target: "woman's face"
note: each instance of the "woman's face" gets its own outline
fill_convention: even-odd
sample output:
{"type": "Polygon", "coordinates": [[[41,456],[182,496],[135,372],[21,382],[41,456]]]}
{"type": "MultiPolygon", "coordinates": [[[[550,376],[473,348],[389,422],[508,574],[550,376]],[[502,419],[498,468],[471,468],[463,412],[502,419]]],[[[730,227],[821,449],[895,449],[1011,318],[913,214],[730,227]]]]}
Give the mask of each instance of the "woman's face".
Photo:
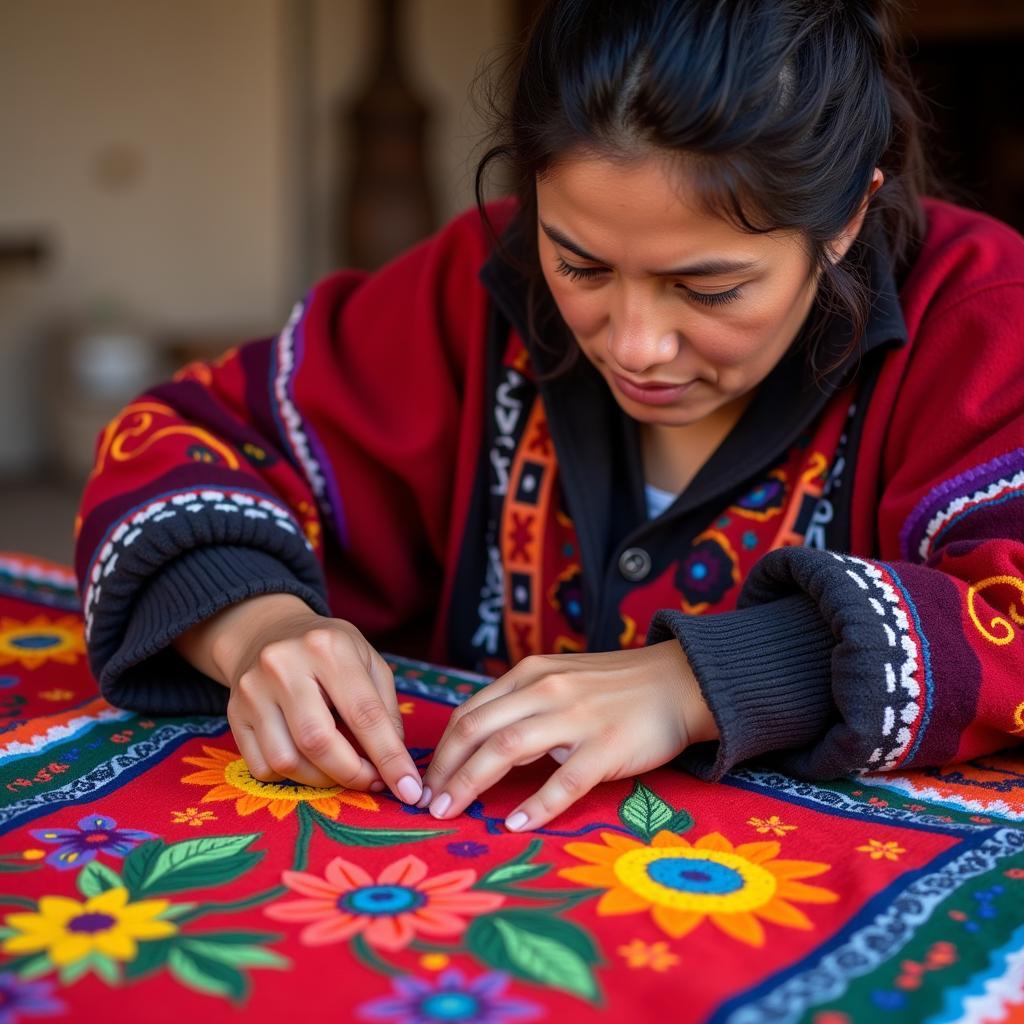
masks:
{"type": "Polygon", "coordinates": [[[585,355],[604,377],[622,410],[643,424],[688,427],[716,413],[728,416],[730,409],[739,410],[788,349],[811,307],[816,287],[808,253],[795,233],[750,234],[701,209],[677,164],[658,154],[623,162],[586,154],[562,159],[537,181],[538,245],[544,276],[561,314],[585,355]]]}

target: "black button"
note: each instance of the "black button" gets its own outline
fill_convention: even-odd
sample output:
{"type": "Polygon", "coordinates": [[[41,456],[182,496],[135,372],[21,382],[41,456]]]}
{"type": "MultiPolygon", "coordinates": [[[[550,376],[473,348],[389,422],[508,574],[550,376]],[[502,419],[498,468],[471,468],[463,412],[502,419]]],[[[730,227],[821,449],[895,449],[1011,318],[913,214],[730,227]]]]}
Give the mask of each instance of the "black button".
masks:
{"type": "Polygon", "coordinates": [[[651,557],[647,551],[638,547],[631,547],[622,552],[618,562],[618,567],[621,574],[625,579],[631,582],[639,582],[646,578],[650,573],[652,566],[651,557]]]}

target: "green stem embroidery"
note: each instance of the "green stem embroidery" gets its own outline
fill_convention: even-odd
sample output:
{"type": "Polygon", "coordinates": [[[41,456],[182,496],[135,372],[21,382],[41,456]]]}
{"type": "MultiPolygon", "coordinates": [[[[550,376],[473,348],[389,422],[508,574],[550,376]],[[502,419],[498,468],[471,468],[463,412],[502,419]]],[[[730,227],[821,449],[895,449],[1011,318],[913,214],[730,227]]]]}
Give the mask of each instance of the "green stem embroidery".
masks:
{"type": "Polygon", "coordinates": [[[354,955],[366,966],[388,976],[395,976],[404,974],[405,972],[386,962],[371,949],[362,934],[357,934],[350,942],[350,947],[354,955]]]}
{"type": "Polygon", "coordinates": [[[292,869],[296,871],[305,870],[308,864],[310,843],[313,831],[314,819],[314,812],[304,803],[300,803],[297,809],[299,821],[299,832],[297,837],[292,869]]]}
{"type": "Polygon", "coordinates": [[[38,907],[36,901],[26,898],[13,895],[1,895],[0,902],[13,905],[27,908],[35,910],[38,907]]]}
{"type": "Polygon", "coordinates": [[[448,955],[455,955],[460,954],[464,951],[461,945],[456,944],[452,945],[414,940],[409,943],[408,948],[417,952],[432,953],[440,953],[448,955]]]}
{"type": "Polygon", "coordinates": [[[227,913],[239,910],[244,910],[275,899],[289,891],[286,886],[276,886],[249,897],[220,903],[209,903],[177,918],[176,923],[180,925],[193,921],[208,914],[214,914],[227,913]]]}

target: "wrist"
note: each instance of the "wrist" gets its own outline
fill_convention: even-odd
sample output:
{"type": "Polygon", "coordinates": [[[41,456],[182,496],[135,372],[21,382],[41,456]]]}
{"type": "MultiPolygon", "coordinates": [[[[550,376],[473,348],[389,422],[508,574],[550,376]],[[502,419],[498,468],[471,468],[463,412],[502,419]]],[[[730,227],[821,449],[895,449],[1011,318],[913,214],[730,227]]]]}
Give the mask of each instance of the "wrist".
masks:
{"type": "Polygon", "coordinates": [[[230,688],[241,672],[240,664],[258,638],[283,621],[299,616],[314,616],[318,615],[302,599],[292,594],[274,593],[248,598],[225,608],[183,634],[174,641],[174,647],[187,661],[220,684],[230,688]]]}

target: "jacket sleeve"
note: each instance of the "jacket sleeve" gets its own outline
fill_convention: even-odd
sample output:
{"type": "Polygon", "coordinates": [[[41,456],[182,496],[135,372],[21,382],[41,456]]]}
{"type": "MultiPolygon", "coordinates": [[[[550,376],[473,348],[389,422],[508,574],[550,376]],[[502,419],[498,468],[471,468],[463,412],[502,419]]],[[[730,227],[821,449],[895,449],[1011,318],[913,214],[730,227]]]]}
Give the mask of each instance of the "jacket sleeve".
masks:
{"type": "Polygon", "coordinates": [[[885,435],[880,490],[874,510],[877,539],[872,558],[797,547],[767,553],[747,579],[736,611],[703,618],[659,611],[647,643],[677,637],[686,651],[721,731],[719,743],[699,745],[684,754],[683,765],[707,778],[717,778],[742,759],[769,754],[774,765],[802,777],[824,779],[847,773],[942,765],[1013,745],[1024,735],[1024,403],[1024,351],[1020,329],[1024,276],[936,302],[923,318],[895,395],[885,435]]]}
{"type": "Polygon", "coordinates": [[[318,612],[351,620],[374,642],[436,613],[449,544],[456,469],[474,442],[471,419],[485,316],[484,292],[476,277],[488,247],[480,217],[469,213],[374,275],[339,271],[315,286],[277,337],[243,345],[214,363],[195,363],[126,406],[102,433],[76,525],[76,562],[91,666],[106,699],[121,707],[163,713],[221,712],[227,703],[225,690],[187,665],[169,645],[175,636],[229,604],[263,592],[297,593],[318,612]]]}

